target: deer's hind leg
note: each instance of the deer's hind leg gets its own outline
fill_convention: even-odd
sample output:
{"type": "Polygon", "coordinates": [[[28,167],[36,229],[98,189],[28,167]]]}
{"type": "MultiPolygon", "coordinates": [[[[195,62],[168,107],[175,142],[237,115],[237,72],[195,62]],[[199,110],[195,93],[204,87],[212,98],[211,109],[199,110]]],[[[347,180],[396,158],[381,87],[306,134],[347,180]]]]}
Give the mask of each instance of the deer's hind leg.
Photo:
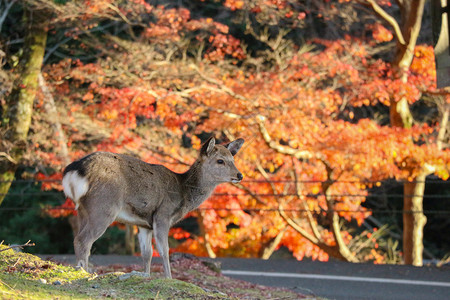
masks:
{"type": "Polygon", "coordinates": [[[142,257],[144,264],[144,269],[146,274],[150,275],[150,270],[152,257],[153,253],[152,240],[152,236],[153,230],[142,227],[139,227],[139,231],[138,236],[141,252],[142,257]]]}
{"type": "Polygon", "coordinates": [[[115,219],[119,210],[119,209],[112,206],[104,205],[99,205],[97,201],[97,203],[92,203],[97,205],[89,205],[90,203],[82,202],[78,210],[78,232],[75,236],[74,241],[74,249],[77,261],[77,266],[81,267],[87,271],[88,271],[88,261],[92,245],[98,238],[102,236],[108,227],[115,219]]]}

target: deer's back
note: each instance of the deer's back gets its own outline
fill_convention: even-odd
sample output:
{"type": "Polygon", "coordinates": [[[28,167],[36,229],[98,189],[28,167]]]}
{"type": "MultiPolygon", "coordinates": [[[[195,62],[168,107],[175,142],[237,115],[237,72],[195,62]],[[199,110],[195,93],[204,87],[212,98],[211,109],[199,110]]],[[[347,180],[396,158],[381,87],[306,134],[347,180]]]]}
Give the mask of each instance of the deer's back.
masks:
{"type": "Polygon", "coordinates": [[[87,207],[98,205],[103,205],[107,207],[114,207],[120,210],[119,216],[122,216],[125,223],[134,223],[131,221],[127,222],[126,218],[130,219],[136,215],[143,219],[148,219],[160,206],[177,206],[180,200],[180,193],[177,175],[165,167],[160,165],[149,164],[136,158],[125,155],[106,152],[95,152],[67,166],[64,172],[64,176],[74,171],[80,176],[87,179],[88,185],[88,190],[84,197],[80,200],[80,205],[87,207]]]}

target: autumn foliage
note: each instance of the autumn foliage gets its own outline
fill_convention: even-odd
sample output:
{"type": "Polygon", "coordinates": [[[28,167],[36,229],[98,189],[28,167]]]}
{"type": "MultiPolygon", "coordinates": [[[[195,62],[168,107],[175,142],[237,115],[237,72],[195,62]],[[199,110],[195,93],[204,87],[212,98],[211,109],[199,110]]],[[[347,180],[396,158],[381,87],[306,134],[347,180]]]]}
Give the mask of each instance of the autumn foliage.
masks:
{"type": "MultiPolygon", "coordinates": [[[[359,261],[384,262],[384,250],[368,232],[368,251],[354,252],[354,234],[348,229],[362,224],[371,213],[362,206],[370,188],[387,179],[412,181],[425,163],[436,166],[435,175],[448,180],[449,151],[436,148],[439,123],[437,119],[418,121],[410,129],[389,127],[385,119],[379,117],[385,107],[405,96],[411,105],[421,101],[425,94],[429,99],[436,92],[434,59],[432,46],[417,45],[407,84],[395,78],[392,64],[381,52],[393,38],[392,32],[382,24],[372,19],[370,25],[356,24],[365,34],[345,31],[345,26],[337,26],[337,39],[328,34],[305,34],[307,38],[302,44],[296,37],[311,28],[309,18],[328,25],[340,25],[343,13],[359,7],[352,1],[316,1],[311,8],[301,1],[190,1],[187,6],[155,5],[142,1],[97,0],[93,1],[68,1],[64,4],[41,1],[55,10],[51,31],[57,42],[67,37],[42,68],[58,107],[71,161],[96,150],[125,153],[139,157],[147,162],[163,164],[175,171],[182,172],[195,160],[196,151],[208,135],[213,134],[223,142],[241,137],[247,140],[236,161],[245,178],[240,185],[220,185],[211,198],[188,216],[197,218],[201,229],[197,235],[177,228],[170,231],[173,237],[182,241],[176,250],[202,255],[261,257],[267,248],[285,246],[298,260],[306,256],[327,261],[344,244],[349,250],[349,255],[359,261]],[[333,215],[345,226],[339,229],[333,227],[333,215]],[[304,235],[287,221],[292,221],[304,230],[304,235]],[[209,12],[203,5],[212,7],[209,12]]],[[[36,161],[40,161],[57,172],[50,176],[38,175],[40,179],[59,178],[64,165],[50,125],[57,120],[45,119],[45,97],[39,94],[30,142],[36,161]]],[[[66,201],[60,208],[49,210],[50,215],[67,215],[73,205],[66,201]]],[[[61,188],[44,182],[43,188],[61,188]]]]}

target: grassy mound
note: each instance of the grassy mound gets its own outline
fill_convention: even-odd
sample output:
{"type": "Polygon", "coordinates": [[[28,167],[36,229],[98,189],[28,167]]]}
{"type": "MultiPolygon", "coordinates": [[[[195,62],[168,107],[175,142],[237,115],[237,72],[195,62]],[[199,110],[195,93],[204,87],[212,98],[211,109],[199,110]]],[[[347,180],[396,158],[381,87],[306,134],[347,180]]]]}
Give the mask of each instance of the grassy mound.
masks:
{"type": "MultiPolygon", "coordinates": [[[[97,269],[97,273],[91,274],[75,268],[44,260],[31,254],[16,252],[4,245],[0,245],[0,299],[90,299],[101,298],[124,299],[244,299],[266,299],[270,298],[285,299],[295,299],[304,298],[304,296],[288,290],[269,288],[231,279],[220,274],[197,259],[179,259],[173,262],[173,276],[178,279],[162,279],[161,266],[155,265],[151,278],[140,276],[136,272],[128,273],[120,272],[121,267],[117,265],[109,268],[102,267],[97,269]]],[[[130,267],[123,267],[122,270],[130,271],[130,267]]]]}

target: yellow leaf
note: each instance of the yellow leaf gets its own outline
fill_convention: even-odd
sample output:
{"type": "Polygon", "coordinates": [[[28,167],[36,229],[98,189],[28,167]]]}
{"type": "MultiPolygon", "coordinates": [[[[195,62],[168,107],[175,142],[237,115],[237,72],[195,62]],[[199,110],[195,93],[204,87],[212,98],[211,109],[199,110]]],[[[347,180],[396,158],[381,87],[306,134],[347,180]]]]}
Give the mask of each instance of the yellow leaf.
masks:
{"type": "Polygon", "coordinates": [[[270,173],[273,173],[275,170],[275,166],[273,164],[269,164],[269,169],[270,173]]]}
{"type": "Polygon", "coordinates": [[[312,193],[314,194],[316,194],[320,193],[321,189],[320,187],[316,185],[316,187],[315,185],[312,189],[312,193]]]}
{"type": "Polygon", "coordinates": [[[441,169],[437,172],[436,172],[439,177],[444,180],[446,180],[450,177],[448,171],[446,169],[442,168],[439,168],[441,169]]]}

